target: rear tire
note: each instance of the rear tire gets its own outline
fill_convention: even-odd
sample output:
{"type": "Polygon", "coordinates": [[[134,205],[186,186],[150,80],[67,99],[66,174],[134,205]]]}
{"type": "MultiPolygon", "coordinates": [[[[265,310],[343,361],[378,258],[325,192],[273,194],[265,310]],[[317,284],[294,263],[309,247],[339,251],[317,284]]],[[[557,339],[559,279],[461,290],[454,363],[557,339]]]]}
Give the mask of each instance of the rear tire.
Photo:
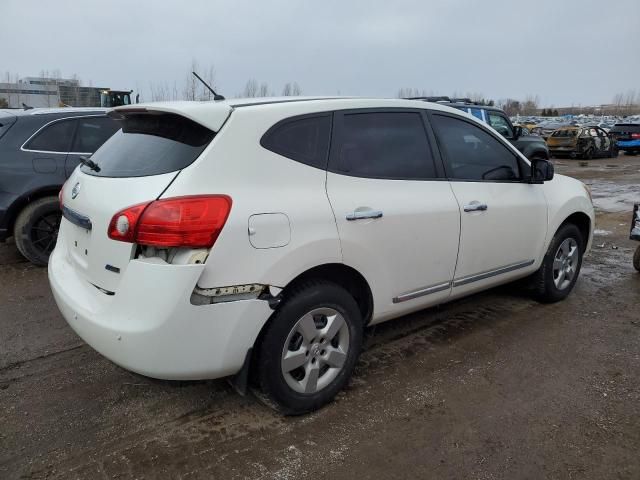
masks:
{"type": "Polygon", "coordinates": [[[287,294],[270,320],[258,346],[255,367],[256,380],[259,388],[258,397],[269,406],[287,415],[298,415],[318,409],[332,400],[350,379],[362,347],[363,329],[361,313],[355,300],[348,292],[338,285],[327,281],[310,281],[299,286],[287,294]]]}
{"type": "Polygon", "coordinates": [[[635,269],[639,272],[640,272],[640,245],[635,251],[633,259],[633,265],[635,269]]]}
{"type": "Polygon", "coordinates": [[[589,147],[582,155],[583,159],[587,160],[591,160],[593,157],[593,147],[589,147]]]}
{"type": "Polygon", "coordinates": [[[24,257],[37,266],[46,266],[50,255],[56,243],[61,218],[61,214],[57,197],[44,197],[33,202],[25,207],[18,216],[14,225],[14,240],[19,251],[24,257]]]}
{"type": "Polygon", "coordinates": [[[552,240],[543,260],[542,265],[532,278],[535,299],[544,303],[553,303],[565,299],[572,290],[578,278],[580,272],[585,244],[579,229],[574,224],[564,224],[558,231],[552,240]]]}

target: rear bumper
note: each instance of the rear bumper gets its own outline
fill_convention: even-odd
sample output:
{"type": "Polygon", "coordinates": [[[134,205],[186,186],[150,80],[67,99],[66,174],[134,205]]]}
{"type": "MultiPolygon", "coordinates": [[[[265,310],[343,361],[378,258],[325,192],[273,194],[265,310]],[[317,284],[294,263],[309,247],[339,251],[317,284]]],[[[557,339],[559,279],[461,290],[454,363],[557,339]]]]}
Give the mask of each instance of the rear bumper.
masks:
{"type": "Polygon", "coordinates": [[[272,312],[265,300],[251,300],[196,306],[190,303],[191,293],[203,269],[203,265],[162,265],[133,260],[124,273],[116,293],[111,296],[101,292],[80,275],[66,258],[65,248],[59,243],[50,258],[48,269],[50,283],[55,300],[63,316],[76,333],[98,352],[124,368],[153,378],[188,380],[217,378],[234,374],[242,367],[247,350],[252,347],[262,327],[272,312]]]}
{"type": "Polygon", "coordinates": [[[617,148],[620,150],[640,150],[640,140],[629,140],[627,141],[618,141],[617,144],[617,148]]]}

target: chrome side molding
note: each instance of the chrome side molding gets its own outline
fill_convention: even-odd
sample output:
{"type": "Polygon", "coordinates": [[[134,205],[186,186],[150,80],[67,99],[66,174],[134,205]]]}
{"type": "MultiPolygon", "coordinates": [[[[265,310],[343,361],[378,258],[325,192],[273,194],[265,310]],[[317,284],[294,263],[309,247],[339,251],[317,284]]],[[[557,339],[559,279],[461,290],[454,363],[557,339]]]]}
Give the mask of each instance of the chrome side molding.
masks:
{"type": "Polygon", "coordinates": [[[444,283],[428,287],[422,288],[418,290],[397,296],[392,299],[393,303],[399,303],[416,298],[446,290],[451,287],[451,282],[444,283]]]}
{"type": "Polygon", "coordinates": [[[464,277],[458,279],[454,279],[453,283],[453,287],[465,285],[474,282],[482,280],[495,276],[506,273],[523,268],[525,268],[533,264],[536,260],[529,260],[527,261],[519,262],[502,267],[494,270],[483,272],[476,274],[464,277]]]}
{"type": "Polygon", "coordinates": [[[397,296],[392,299],[393,304],[399,303],[420,297],[446,290],[452,287],[456,287],[482,280],[530,266],[534,264],[535,260],[528,260],[508,265],[500,268],[456,279],[452,282],[448,282],[426,287],[397,296]]]}

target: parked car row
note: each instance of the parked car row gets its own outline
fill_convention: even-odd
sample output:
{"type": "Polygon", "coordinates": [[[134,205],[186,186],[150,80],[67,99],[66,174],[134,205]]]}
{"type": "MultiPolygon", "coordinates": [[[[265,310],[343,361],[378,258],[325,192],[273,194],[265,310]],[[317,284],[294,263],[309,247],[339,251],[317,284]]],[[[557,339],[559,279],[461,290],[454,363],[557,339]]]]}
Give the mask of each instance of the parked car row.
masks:
{"type": "Polygon", "coordinates": [[[79,163],[82,156],[90,156],[120,127],[114,120],[106,115],[106,109],[58,108],[54,109],[0,110],[0,242],[13,235],[18,250],[29,260],[38,265],[46,265],[50,254],[55,245],[61,217],[58,201],[58,195],[63,184],[79,163]]]}
{"type": "Polygon", "coordinates": [[[117,364],[146,376],[169,379],[203,379],[231,376],[241,392],[251,386],[270,405],[287,414],[299,414],[322,407],[348,382],[361,350],[364,327],[526,277],[536,298],[545,302],[561,301],[571,292],[592,239],[595,212],[586,186],[574,179],[554,174],[552,164],[542,158],[529,159],[510,141],[518,141],[517,130],[497,112],[487,110],[479,117],[442,104],[394,99],[290,98],[164,103],[119,107],[109,114],[119,128],[83,165],[74,169],[59,195],[63,213],[58,240],[47,267],[55,301],[69,325],[90,345],[117,364]]]}

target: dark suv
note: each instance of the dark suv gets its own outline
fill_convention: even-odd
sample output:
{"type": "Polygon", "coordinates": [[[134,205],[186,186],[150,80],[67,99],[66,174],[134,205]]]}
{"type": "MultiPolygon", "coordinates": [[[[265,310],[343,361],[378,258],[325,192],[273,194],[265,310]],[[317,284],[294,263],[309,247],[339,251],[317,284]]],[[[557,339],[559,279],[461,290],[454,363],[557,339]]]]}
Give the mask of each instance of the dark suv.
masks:
{"type": "Polygon", "coordinates": [[[491,126],[502,135],[529,159],[549,159],[549,151],[544,139],[536,135],[522,135],[522,127],[514,127],[509,118],[500,108],[475,103],[468,99],[451,99],[448,97],[413,97],[412,100],[420,100],[440,103],[463,111],[472,115],[491,126]]]}
{"type": "Polygon", "coordinates": [[[78,164],[81,156],[89,156],[120,128],[117,122],[106,116],[106,109],[56,108],[57,109],[0,110],[0,241],[4,242],[8,237],[13,236],[18,249],[28,260],[38,265],[46,265],[50,253],[55,245],[60,217],[58,194],[62,185],[78,164]]]}

